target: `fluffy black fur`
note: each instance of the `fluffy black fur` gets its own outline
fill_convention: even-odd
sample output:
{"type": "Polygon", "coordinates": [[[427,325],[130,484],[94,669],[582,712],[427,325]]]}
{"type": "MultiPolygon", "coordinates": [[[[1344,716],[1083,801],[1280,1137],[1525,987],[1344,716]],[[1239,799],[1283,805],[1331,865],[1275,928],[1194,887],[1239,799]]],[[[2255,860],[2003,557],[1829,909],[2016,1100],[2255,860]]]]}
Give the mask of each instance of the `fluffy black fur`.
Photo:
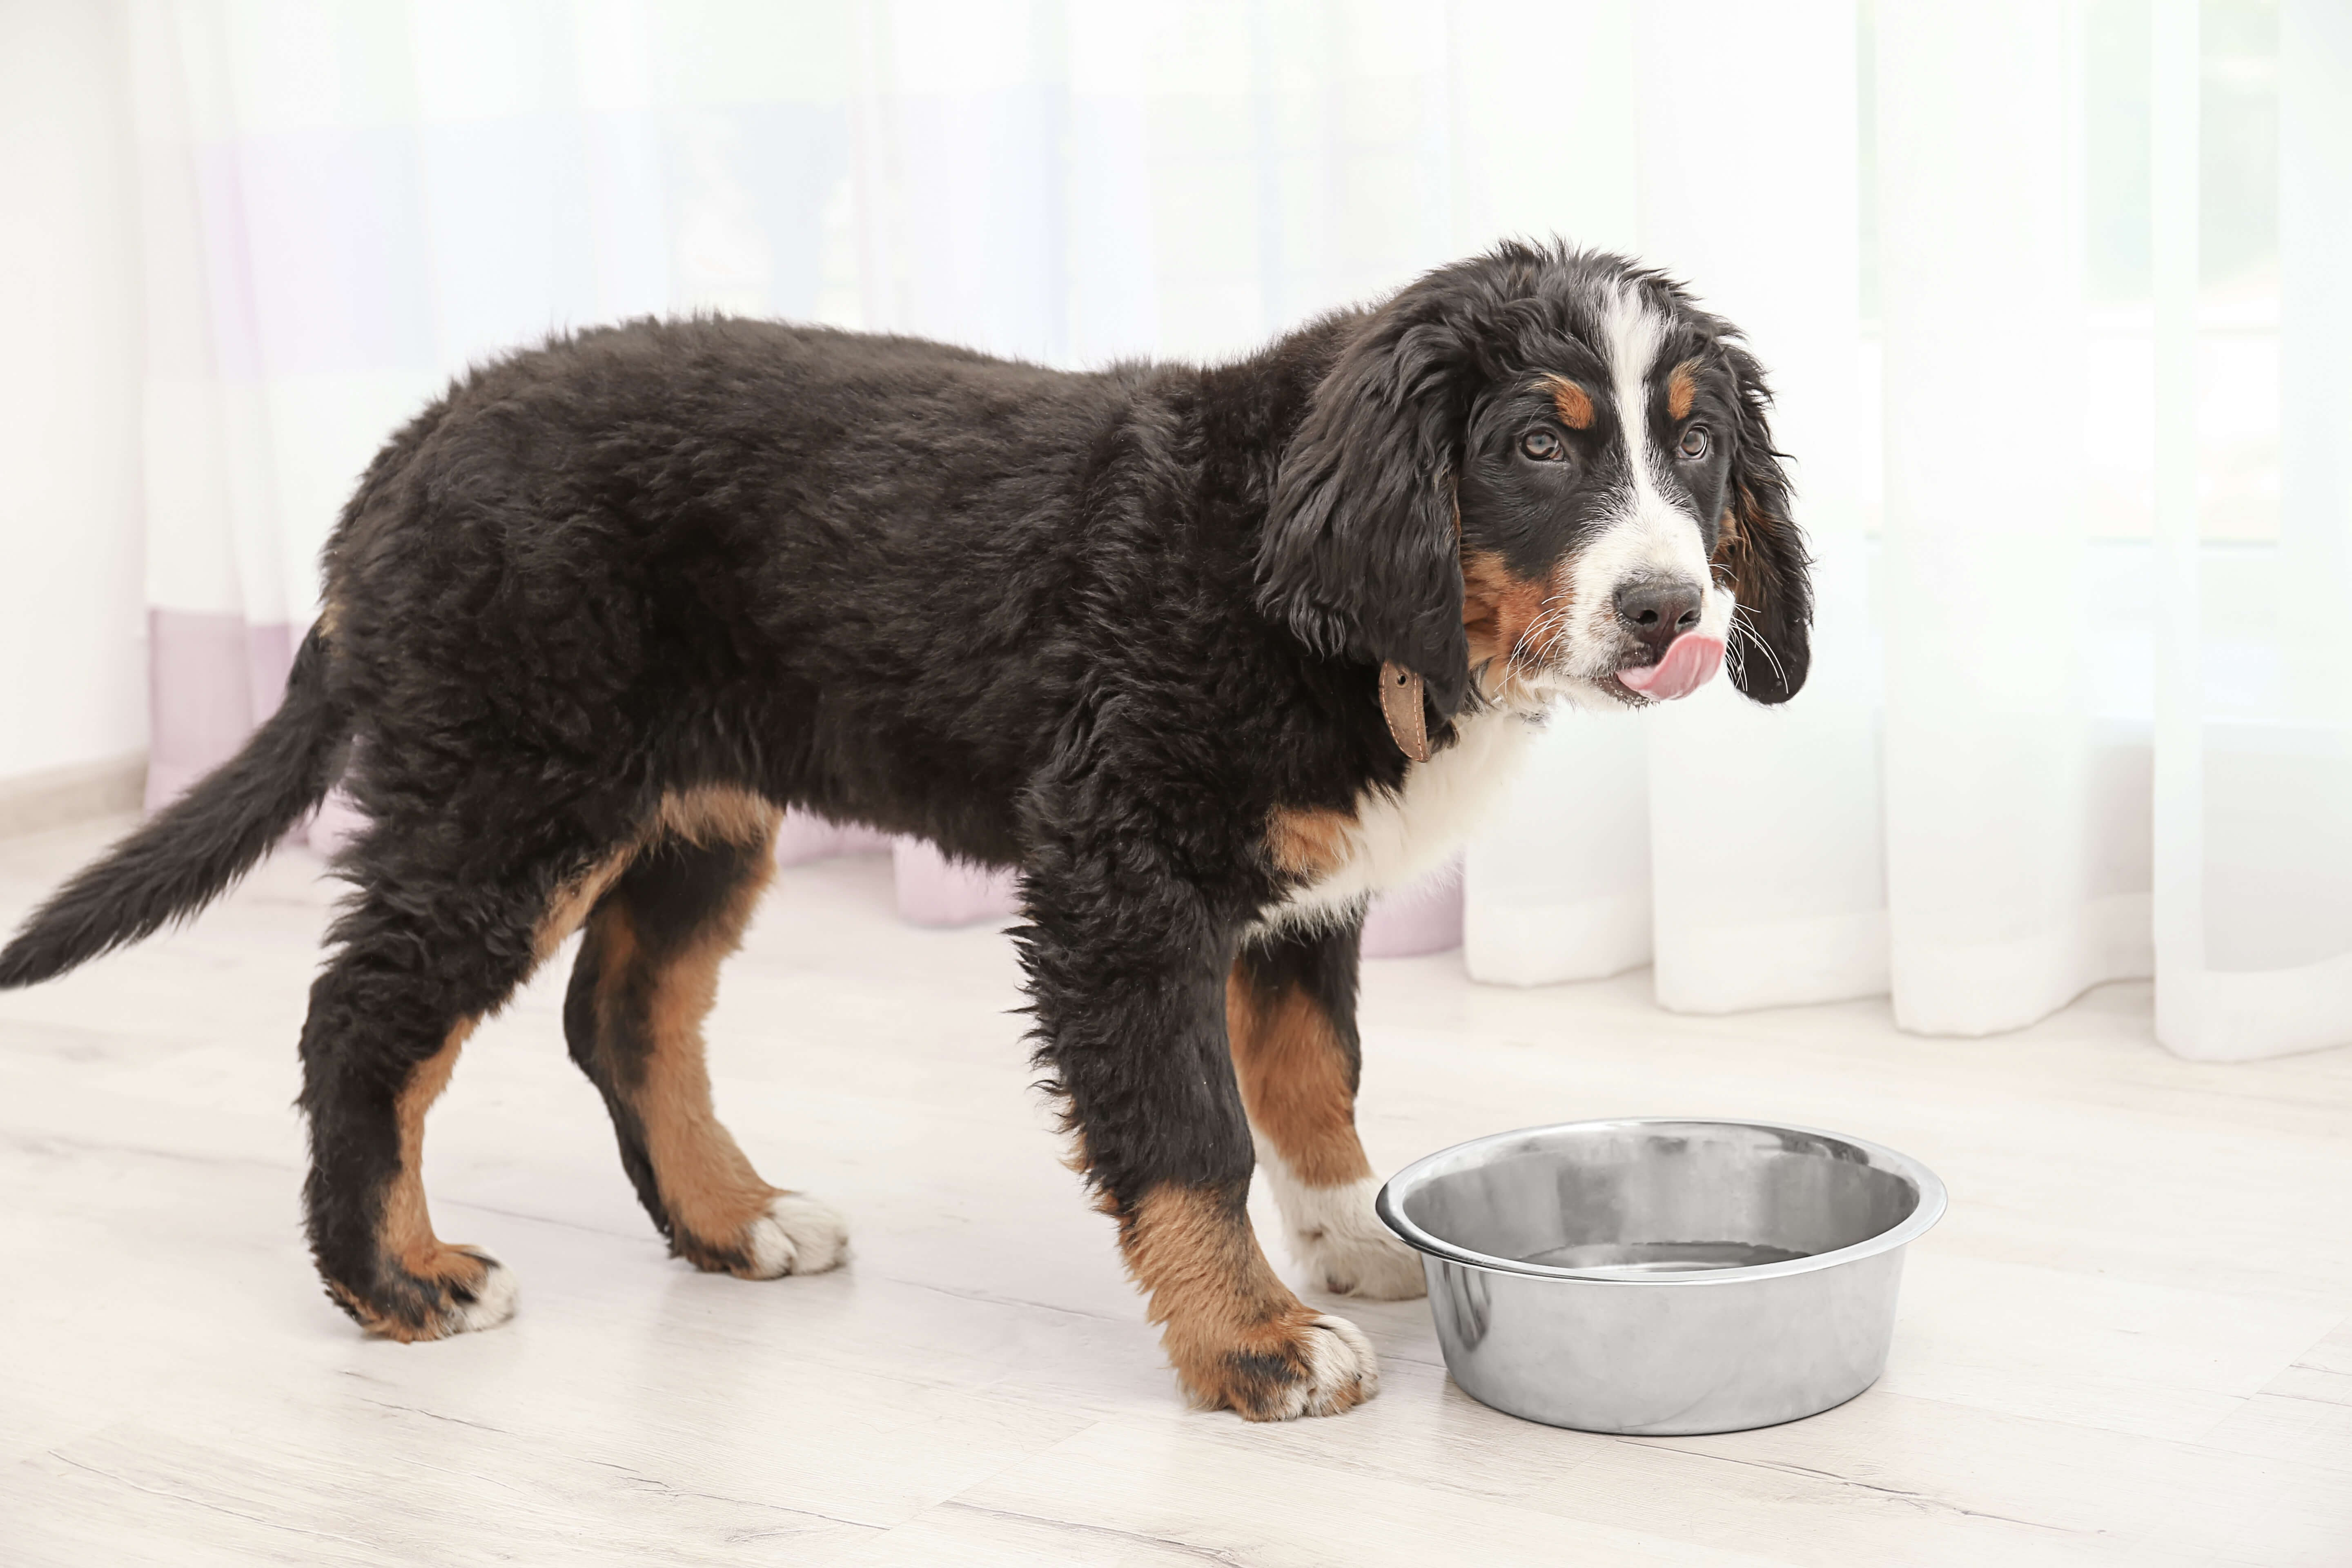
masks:
{"type": "MultiPolygon", "coordinates": [[[[577,334],[475,372],[398,434],[370,468],[325,552],[326,616],[302,647],[284,704],[242,753],[62,889],[0,956],[0,986],[37,983],[197,909],[253,864],[341,770],[371,823],[341,864],[353,887],[300,1042],[313,1153],[309,1228],[322,1272],[347,1295],[383,1303],[414,1283],[386,1277],[373,1243],[397,1151],[394,1100],[461,1021],[495,1010],[535,964],[541,923],[559,893],[646,830],[666,795],[712,785],[933,841],[957,858],[1019,869],[1038,1053],[1081,1136],[1091,1182],[1122,1215],[1155,1185],[1245,1186],[1253,1152],[1225,1050],[1223,993],[1244,932],[1293,883],[1265,848],[1276,808],[1345,810],[1406,774],[1373,695],[1376,666],[1392,659],[1425,678],[1435,745],[1478,699],[1465,630],[1464,551],[1487,550],[1533,576],[1577,548],[1606,454],[1578,476],[1513,476],[1492,438],[1528,374],[1591,366],[1596,289],[1632,287],[1662,310],[1731,426],[1722,456],[1686,483],[1768,655],[1735,672],[1758,701],[1783,701],[1803,679],[1809,599],[1755,363],[1671,284],[1612,257],[1516,245],[1428,275],[1381,307],[1325,317],[1238,363],[1061,373],[918,341],[740,320],[648,321],[577,334]]],[[[655,846],[622,889],[682,929],[743,870],[730,851],[655,846]]],[[[633,1048],[586,1012],[593,950],[566,1011],[575,1053],[612,1100],[625,1161],[658,1223],[668,1224],[614,1079],[633,1048]]],[[[1352,1014],[1352,942],[1346,974],[1301,975],[1352,1014]]]]}

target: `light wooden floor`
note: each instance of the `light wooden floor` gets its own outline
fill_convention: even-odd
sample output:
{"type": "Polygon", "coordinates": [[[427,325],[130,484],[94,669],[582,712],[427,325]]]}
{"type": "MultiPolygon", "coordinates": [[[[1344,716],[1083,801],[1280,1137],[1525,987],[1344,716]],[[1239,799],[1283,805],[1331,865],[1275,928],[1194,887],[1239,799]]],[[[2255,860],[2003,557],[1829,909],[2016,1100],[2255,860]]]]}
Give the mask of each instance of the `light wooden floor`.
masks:
{"type": "MultiPolygon", "coordinates": [[[[2150,1043],[2146,987],[2109,987],[2028,1034],[1970,1043],[1900,1037],[1877,1002],[1703,1020],[1660,1014],[1643,977],[1528,993],[1469,985],[1453,955],[1368,966],[1365,1135],[1384,1169],[1468,1135],[1542,1121],[1633,1112],[1757,1115],[1848,1130],[1921,1156],[1950,1184],[1950,1216],[1913,1250],[1891,1371],[1872,1393],[1814,1420],[1738,1436],[1642,1442],[1548,1430],[1485,1410],[1447,1384],[1422,1302],[1345,1307],[1383,1354],[1385,1392],[1349,1416],[1267,1428],[1181,1408],[1100,1220],[1083,1205],[1027,1084],[1013,960],[999,934],[909,931],[889,917],[885,862],[843,861],[786,874],[730,975],[713,1033],[722,1110],[768,1176],[830,1198],[852,1216],[856,1258],[837,1275],[760,1284],[702,1276],[666,1258],[624,1180],[598,1099],[563,1056],[558,967],[477,1037],[433,1125],[427,1173],[442,1235],[487,1245],[520,1273],[521,1314],[501,1331],[425,1347],[368,1342],[320,1297],[298,1237],[294,1044],[329,892],[311,860],[288,854],[195,927],[0,1004],[0,1563],[1040,1563],[2352,1564],[2352,1051],[2239,1068],[2184,1065],[2150,1043]]],[[[9,922],[106,836],[94,826],[0,843],[0,916],[9,922]]]]}

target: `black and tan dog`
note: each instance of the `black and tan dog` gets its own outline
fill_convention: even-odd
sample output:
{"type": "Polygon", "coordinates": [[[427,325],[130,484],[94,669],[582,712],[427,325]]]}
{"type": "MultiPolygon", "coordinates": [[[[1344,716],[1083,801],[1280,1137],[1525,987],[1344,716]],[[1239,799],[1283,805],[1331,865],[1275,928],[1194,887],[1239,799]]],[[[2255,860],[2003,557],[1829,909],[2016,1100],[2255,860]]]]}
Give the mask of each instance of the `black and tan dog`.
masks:
{"type": "Polygon", "coordinates": [[[1244,1209],[1254,1164],[1267,1171],[1298,1258],[1326,1289],[1383,1298],[1418,1293],[1417,1264],[1371,1217],[1371,1173],[1355,1134],[1357,942],[1365,898],[1444,860],[1556,700],[1637,704],[1687,689],[1729,641],[1733,679],[1757,701],[1786,700],[1807,670],[1808,566],[1765,423],[1766,389],[1733,331],[1663,279],[1612,257],[1514,245],[1426,276],[1379,307],[1327,317],[1239,363],[1060,373],[926,342],[731,319],[641,323],[562,339],[475,373],[397,435],[369,468],[325,551],[325,611],[299,653],[283,705],[240,753],[58,893],[0,957],[0,986],[34,984],[193,911],[234,882],[343,777],[370,821],[341,865],[352,886],[299,1043],[311,1147],[308,1235],[331,1297],[368,1330],[410,1341],[495,1325],[513,1310],[512,1278],[488,1256],[436,1239],[419,1180],[423,1121],[469,1033],[576,929],[583,933],[564,1016],[572,1054],[607,1100],[629,1177],[675,1251],[700,1268],[761,1279],[834,1268],[846,1245],[833,1210],[763,1181],[714,1116],[699,1028],[767,874],[784,807],[925,837],[971,862],[1018,868],[1038,1058],[1065,1103],[1081,1161],[1192,1395],[1259,1419],[1340,1412],[1375,1391],[1375,1358],[1354,1326],[1301,1303],[1267,1266],[1244,1209]]]}

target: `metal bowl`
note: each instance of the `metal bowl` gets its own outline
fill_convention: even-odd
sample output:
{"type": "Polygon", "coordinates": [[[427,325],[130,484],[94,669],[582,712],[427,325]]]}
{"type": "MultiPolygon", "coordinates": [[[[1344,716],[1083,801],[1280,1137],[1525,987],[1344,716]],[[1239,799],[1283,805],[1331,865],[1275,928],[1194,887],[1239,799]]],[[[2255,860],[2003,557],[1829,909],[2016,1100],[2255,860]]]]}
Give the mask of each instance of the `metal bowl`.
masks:
{"type": "Polygon", "coordinates": [[[1888,1352],[1904,1248],[1944,1214],[1947,1193],[1934,1173],[1901,1153],[1843,1134],[1763,1123],[1633,1119],[1552,1125],[1476,1139],[1415,1162],[1384,1185],[1376,1205],[1382,1221],[1423,1256],[1433,1317],[1448,1370],[1465,1393],[1504,1412],[1550,1425],[1612,1434],[1666,1436],[1735,1431],[1799,1419],[1849,1401],[1879,1378],[1888,1352]]]}

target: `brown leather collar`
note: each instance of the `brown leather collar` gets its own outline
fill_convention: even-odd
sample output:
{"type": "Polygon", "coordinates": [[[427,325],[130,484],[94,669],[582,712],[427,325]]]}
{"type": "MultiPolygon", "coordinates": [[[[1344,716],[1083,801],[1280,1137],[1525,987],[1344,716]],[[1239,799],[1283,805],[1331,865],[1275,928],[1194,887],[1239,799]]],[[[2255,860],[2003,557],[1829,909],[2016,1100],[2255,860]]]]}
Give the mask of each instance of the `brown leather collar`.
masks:
{"type": "Polygon", "coordinates": [[[1380,671],[1380,697],[1385,721],[1392,740],[1408,758],[1420,763],[1429,761],[1431,754],[1426,730],[1423,678],[1393,662],[1385,662],[1380,671]]]}

